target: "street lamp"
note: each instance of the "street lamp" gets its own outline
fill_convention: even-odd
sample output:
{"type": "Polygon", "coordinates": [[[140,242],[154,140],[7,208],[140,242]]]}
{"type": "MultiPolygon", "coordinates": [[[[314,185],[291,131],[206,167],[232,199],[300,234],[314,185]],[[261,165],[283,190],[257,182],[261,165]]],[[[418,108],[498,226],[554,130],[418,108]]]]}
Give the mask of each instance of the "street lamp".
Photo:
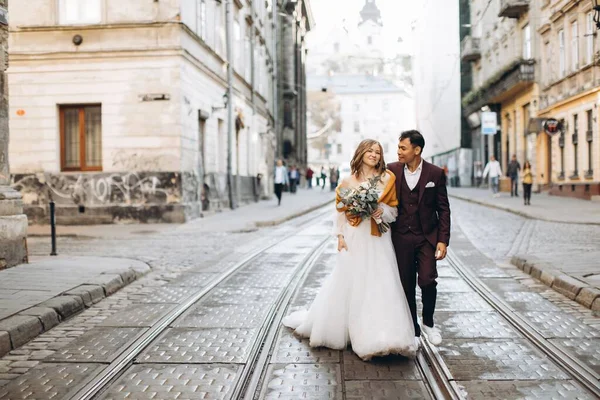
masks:
{"type": "Polygon", "coordinates": [[[593,20],[596,24],[598,30],[599,29],[600,31],[600,0],[592,0],[593,2],[593,9],[595,10],[595,14],[594,15],[593,20]]]}
{"type": "Polygon", "coordinates": [[[222,107],[216,106],[218,107],[212,106],[212,111],[214,112],[218,110],[227,108],[229,99],[228,92],[224,92],[226,93],[222,96],[223,100],[223,105],[222,107]]]}

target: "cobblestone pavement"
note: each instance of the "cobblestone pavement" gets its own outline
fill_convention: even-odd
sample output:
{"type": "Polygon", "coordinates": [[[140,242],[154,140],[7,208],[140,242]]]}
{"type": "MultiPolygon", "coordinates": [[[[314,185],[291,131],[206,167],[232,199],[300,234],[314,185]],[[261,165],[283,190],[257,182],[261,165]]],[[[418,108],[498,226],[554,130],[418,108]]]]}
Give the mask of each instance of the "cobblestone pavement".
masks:
{"type": "MultiPolygon", "coordinates": [[[[294,223],[250,233],[203,234],[193,237],[193,230],[122,240],[82,240],[64,237],[62,247],[76,254],[138,255],[156,269],[152,273],[15,351],[0,360],[0,399],[32,399],[61,398],[107,365],[168,313],[247,253],[266,243],[278,244],[209,292],[206,297],[179,316],[161,335],[142,351],[102,396],[106,399],[203,399],[231,399],[258,339],[264,330],[263,321],[285,286],[292,281],[297,266],[330,232],[330,223],[322,216],[316,225],[299,228],[294,223]]],[[[552,361],[462,278],[456,266],[468,268],[517,315],[530,323],[543,340],[563,350],[596,374],[600,373],[600,320],[587,309],[548,288],[506,262],[524,225],[524,220],[453,200],[454,222],[452,244],[453,258],[439,263],[439,296],[436,317],[445,339],[437,349],[453,378],[472,399],[499,398],[594,399],[561,365],[552,361]]],[[[420,399],[429,397],[425,380],[414,361],[399,357],[387,357],[367,363],[361,361],[349,350],[313,349],[275,321],[273,350],[257,388],[260,398],[309,399],[420,399]]],[[[332,241],[309,271],[292,297],[286,312],[309,306],[333,266],[335,251],[332,241]]]]}

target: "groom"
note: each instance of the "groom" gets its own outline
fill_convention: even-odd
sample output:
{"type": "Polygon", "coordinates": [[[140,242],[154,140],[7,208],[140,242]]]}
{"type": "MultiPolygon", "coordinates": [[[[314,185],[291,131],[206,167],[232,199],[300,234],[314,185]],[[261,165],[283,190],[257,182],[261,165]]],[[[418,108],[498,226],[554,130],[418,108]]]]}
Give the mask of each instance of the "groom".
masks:
{"type": "Polygon", "coordinates": [[[392,239],[396,254],[400,276],[411,312],[417,338],[422,333],[417,318],[416,293],[416,283],[421,288],[423,308],[422,330],[432,344],[439,345],[442,340],[440,331],[434,325],[434,314],[437,292],[437,275],[436,262],[445,258],[450,237],[450,211],[446,186],[446,176],[442,169],[421,159],[425,142],[423,137],[417,130],[409,130],[401,134],[398,147],[398,161],[387,165],[396,176],[396,188],[399,204],[398,209],[399,215],[392,227],[392,239]]]}

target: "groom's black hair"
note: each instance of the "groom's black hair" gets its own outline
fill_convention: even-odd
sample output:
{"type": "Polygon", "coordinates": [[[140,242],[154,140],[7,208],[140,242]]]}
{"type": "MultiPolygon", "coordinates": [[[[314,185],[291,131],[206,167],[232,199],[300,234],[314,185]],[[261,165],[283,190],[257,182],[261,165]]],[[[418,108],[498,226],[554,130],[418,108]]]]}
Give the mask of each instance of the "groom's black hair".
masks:
{"type": "Polygon", "coordinates": [[[408,130],[403,132],[402,132],[400,137],[399,140],[401,141],[408,138],[413,146],[417,146],[421,147],[422,150],[425,146],[425,142],[424,138],[420,132],[416,130],[408,130]]]}

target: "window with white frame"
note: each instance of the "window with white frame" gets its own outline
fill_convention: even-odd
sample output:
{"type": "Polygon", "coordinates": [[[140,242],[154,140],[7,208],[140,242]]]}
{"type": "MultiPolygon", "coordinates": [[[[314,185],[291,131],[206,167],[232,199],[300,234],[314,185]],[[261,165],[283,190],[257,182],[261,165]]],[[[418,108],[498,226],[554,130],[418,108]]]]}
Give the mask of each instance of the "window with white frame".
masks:
{"type": "Polygon", "coordinates": [[[522,29],[523,50],[522,55],[523,59],[528,60],[532,58],[531,47],[531,28],[529,24],[522,29]]]}
{"type": "Polygon", "coordinates": [[[547,86],[554,80],[554,76],[553,69],[554,64],[552,58],[552,51],[551,44],[549,41],[544,44],[544,55],[543,76],[544,82],[547,86]]]}
{"type": "Polygon", "coordinates": [[[252,66],[251,61],[251,41],[252,33],[251,26],[247,24],[247,29],[244,42],[244,76],[246,81],[250,83],[251,77],[252,66]]]}
{"type": "Polygon", "coordinates": [[[589,12],[586,16],[586,64],[591,64],[593,60],[593,48],[594,28],[593,13],[589,12]]]}
{"type": "Polygon", "coordinates": [[[59,0],[59,24],[91,24],[100,23],[102,18],[101,11],[101,0],[59,0]]]}
{"type": "Polygon", "coordinates": [[[233,60],[233,65],[235,69],[238,73],[242,73],[242,50],[241,52],[242,46],[242,42],[241,27],[238,21],[235,19],[233,26],[234,49],[233,60]]]}
{"type": "Polygon", "coordinates": [[[571,71],[577,71],[579,68],[579,41],[578,26],[578,22],[574,21],[571,25],[571,71]]]}
{"type": "Polygon", "coordinates": [[[566,68],[565,47],[565,41],[564,30],[560,30],[558,33],[559,45],[559,73],[561,78],[565,76],[566,74],[566,68]]]}
{"type": "Polygon", "coordinates": [[[196,32],[198,36],[204,40],[206,39],[207,25],[207,19],[206,0],[196,0],[196,32]]]}

